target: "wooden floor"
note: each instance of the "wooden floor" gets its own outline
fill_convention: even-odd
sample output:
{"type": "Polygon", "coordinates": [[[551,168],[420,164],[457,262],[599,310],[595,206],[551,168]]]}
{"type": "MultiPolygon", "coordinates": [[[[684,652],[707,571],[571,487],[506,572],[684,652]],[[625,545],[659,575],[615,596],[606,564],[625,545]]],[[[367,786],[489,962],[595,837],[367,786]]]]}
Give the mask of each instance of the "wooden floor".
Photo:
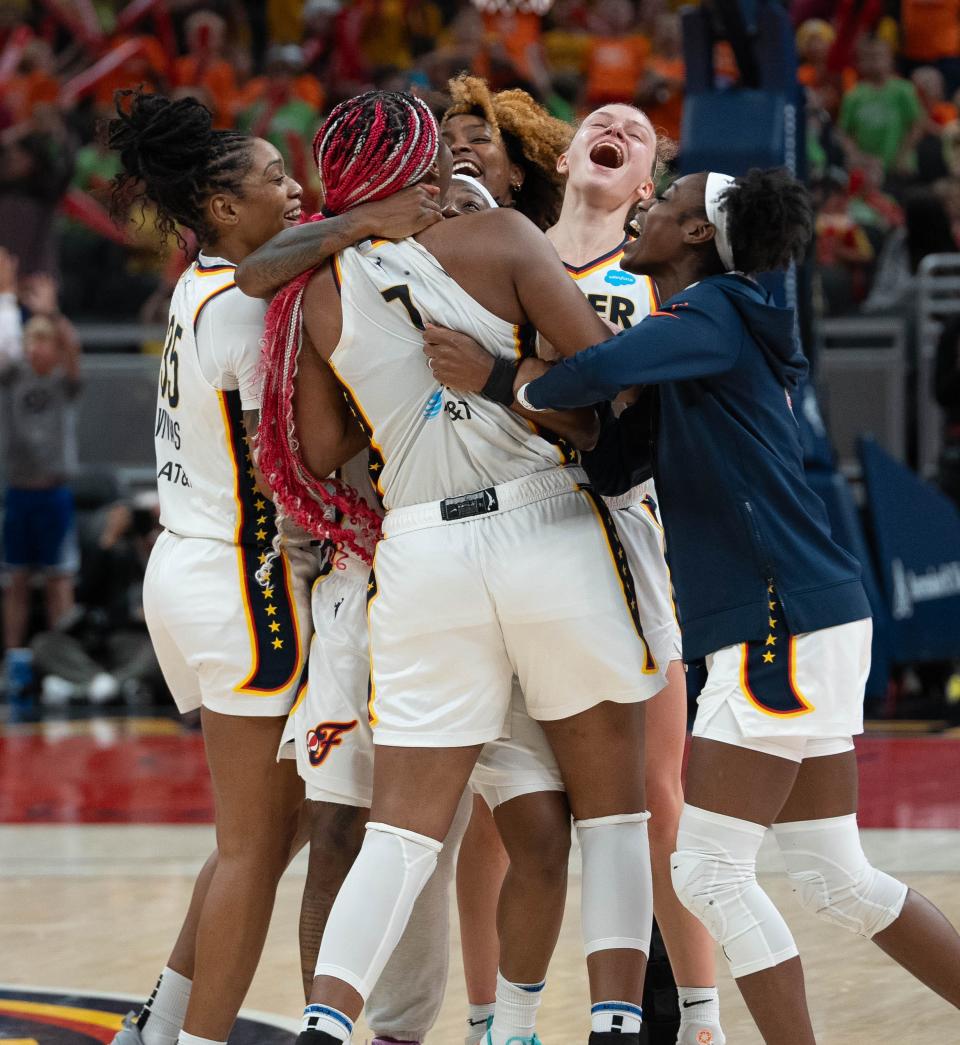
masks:
{"type": "MultiPolygon", "coordinates": [[[[210,828],[197,826],[131,827],[36,826],[0,826],[0,985],[64,987],[145,995],[162,967],[189,895],[193,876],[210,844],[210,828]]],[[[781,876],[763,874],[763,883],[787,917],[803,955],[813,1020],[821,1045],[864,1045],[875,1042],[960,1044],[960,1018],[956,1011],[918,985],[868,942],[825,926],[797,910],[781,876]]],[[[867,846],[872,858],[938,903],[955,923],[960,923],[960,831],[868,831],[867,846]]],[[[574,874],[560,943],[551,970],[538,1029],[545,1045],[575,1045],[587,1039],[587,995],[578,924],[579,880],[574,874]]],[[[289,1018],[293,1028],[302,1005],[296,949],[296,922],[303,871],[301,859],[284,880],[263,961],[248,998],[248,1007],[289,1018]]],[[[450,979],[443,1011],[430,1040],[437,1045],[460,1045],[465,1007],[457,931],[453,931],[450,979]]],[[[758,1040],[734,986],[720,966],[723,1023],[730,1045],[754,1045],[758,1040]]],[[[360,1028],[354,1041],[367,1041],[366,1027],[360,1028]]],[[[772,866],[765,856],[760,868],[772,866]]]]}

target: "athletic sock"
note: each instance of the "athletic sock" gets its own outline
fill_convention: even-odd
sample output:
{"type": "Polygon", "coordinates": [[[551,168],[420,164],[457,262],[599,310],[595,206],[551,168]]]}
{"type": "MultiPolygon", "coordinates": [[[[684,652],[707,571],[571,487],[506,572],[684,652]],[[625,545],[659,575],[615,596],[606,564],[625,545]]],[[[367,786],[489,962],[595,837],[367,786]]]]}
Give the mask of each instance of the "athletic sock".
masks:
{"type": "Polygon", "coordinates": [[[593,1004],[591,1008],[591,1028],[593,1032],[601,1033],[610,1032],[617,1034],[639,1034],[642,1022],[642,1008],[638,1005],[623,1001],[609,1001],[593,1004]]]}
{"type": "Polygon", "coordinates": [[[184,1031],[181,1031],[177,1040],[178,1045],[227,1045],[227,1041],[220,1042],[190,1034],[184,1031]]]}
{"type": "Polygon", "coordinates": [[[678,1045],[724,1045],[726,1039],[720,1025],[719,993],[716,987],[689,987],[677,986],[680,1008],[681,1022],[677,1040],[678,1045]]]}
{"type": "Polygon", "coordinates": [[[467,1036],[465,1040],[465,1045],[478,1045],[484,1040],[491,1018],[494,1014],[495,1008],[495,1002],[476,1005],[468,1004],[467,1031],[467,1036]]]}
{"type": "Polygon", "coordinates": [[[322,1004],[310,1004],[305,1007],[299,1041],[311,1041],[324,1042],[328,1039],[332,1042],[349,1042],[352,1036],[353,1026],[352,1020],[339,1010],[322,1004]],[[316,1031],[316,1038],[312,1035],[316,1031]],[[320,1035],[327,1035],[326,1039],[320,1035]]]}
{"type": "Polygon", "coordinates": [[[143,1007],[136,1021],[144,1045],[176,1045],[186,1014],[192,986],[192,980],[165,966],[150,997],[143,1007]]]}
{"type": "Polygon", "coordinates": [[[533,1037],[537,1012],[539,1008],[545,983],[531,984],[510,983],[498,971],[494,1019],[489,1033],[490,1045],[506,1045],[514,1039],[529,1039],[533,1037]]]}

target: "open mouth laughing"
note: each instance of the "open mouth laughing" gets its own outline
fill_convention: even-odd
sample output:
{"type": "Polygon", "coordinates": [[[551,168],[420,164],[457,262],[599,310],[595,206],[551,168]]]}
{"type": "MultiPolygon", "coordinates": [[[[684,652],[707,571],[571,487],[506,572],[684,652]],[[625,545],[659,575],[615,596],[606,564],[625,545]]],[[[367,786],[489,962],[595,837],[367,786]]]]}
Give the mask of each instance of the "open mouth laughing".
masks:
{"type": "Polygon", "coordinates": [[[589,155],[590,159],[595,165],[615,170],[623,166],[625,159],[624,150],[619,143],[610,139],[602,139],[591,148],[589,155]]]}
{"type": "Polygon", "coordinates": [[[454,161],[452,168],[452,173],[456,174],[469,176],[478,179],[482,178],[484,172],[480,165],[473,160],[462,158],[454,161]]]}

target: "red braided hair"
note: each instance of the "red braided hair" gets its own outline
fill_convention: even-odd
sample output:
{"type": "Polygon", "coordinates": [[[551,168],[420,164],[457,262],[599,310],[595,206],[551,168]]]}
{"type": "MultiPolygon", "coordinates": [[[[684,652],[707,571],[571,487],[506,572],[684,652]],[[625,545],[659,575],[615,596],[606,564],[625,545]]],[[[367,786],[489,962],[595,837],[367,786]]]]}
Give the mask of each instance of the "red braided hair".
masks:
{"type": "MultiPolygon", "coordinates": [[[[258,462],[283,512],[312,535],[344,545],[368,563],[380,533],[380,518],[352,487],[335,479],[317,479],[304,465],[295,431],[293,401],[302,326],[302,298],[313,271],[300,276],[276,294],[266,317],[261,365],[264,376],[258,443],[258,462]]],[[[384,198],[422,179],[436,159],[439,146],[439,128],[431,111],[422,100],[397,92],[370,91],[335,107],[314,139],[314,151],[324,190],[324,215],[331,216],[364,203],[384,198]]]]}

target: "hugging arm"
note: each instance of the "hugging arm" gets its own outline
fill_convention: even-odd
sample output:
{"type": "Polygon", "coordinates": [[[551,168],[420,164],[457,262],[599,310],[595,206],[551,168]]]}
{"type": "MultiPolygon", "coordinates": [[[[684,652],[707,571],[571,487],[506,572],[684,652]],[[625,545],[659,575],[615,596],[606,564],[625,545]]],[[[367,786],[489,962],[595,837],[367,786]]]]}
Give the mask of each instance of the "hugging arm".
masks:
{"type": "Polygon", "coordinates": [[[363,240],[376,236],[399,240],[421,231],[442,217],[435,187],[420,184],[410,187],[383,200],[357,207],[341,215],[284,230],[246,257],[237,268],[235,275],[236,283],[250,297],[267,298],[302,273],[318,266],[333,254],[363,240]]]}

